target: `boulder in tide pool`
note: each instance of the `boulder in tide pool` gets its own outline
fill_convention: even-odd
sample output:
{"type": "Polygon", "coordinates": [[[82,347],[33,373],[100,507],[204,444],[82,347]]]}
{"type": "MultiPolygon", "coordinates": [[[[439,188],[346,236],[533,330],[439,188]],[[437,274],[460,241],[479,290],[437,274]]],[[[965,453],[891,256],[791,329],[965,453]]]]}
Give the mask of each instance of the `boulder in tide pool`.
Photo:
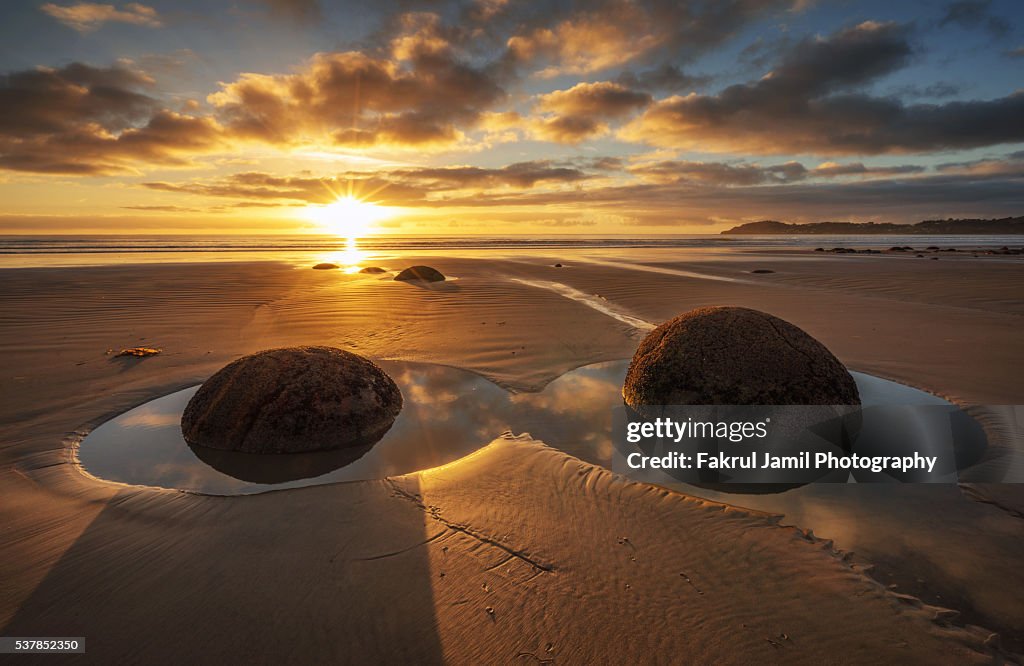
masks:
{"type": "Polygon", "coordinates": [[[823,345],[798,327],[774,316],[751,309],[736,307],[706,307],[690,311],[660,325],[643,340],[633,358],[625,380],[622,396],[631,407],[643,405],[860,405],[856,383],[841,362],[823,345]]]}
{"type": "Polygon", "coordinates": [[[183,435],[189,444],[217,449],[264,454],[295,453],[365,446],[378,440],[391,426],[402,407],[402,395],[393,380],[372,361],[356,354],[330,347],[296,347],[269,350],[243,357],[227,365],[204,383],[186,406],[181,423],[183,435]]]}
{"type": "Polygon", "coordinates": [[[429,266],[417,265],[402,270],[394,279],[400,281],[415,281],[436,282],[443,281],[447,278],[439,271],[429,266]]]}
{"type": "Polygon", "coordinates": [[[359,273],[366,274],[381,274],[387,272],[384,268],[373,266],[360,269],[359,273]]]}
{"type": "Polygon", "coordinates": [[[339,264],[329,263],[320,263],[311,267],[315,270],[331,270],[340,268],[339,264]]]}

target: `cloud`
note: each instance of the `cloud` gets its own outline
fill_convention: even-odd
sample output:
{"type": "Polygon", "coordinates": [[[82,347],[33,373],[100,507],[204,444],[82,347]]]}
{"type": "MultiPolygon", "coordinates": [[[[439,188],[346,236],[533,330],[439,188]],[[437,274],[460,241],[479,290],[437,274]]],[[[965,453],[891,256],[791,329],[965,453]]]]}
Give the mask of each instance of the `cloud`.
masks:
{"type": "Polygon", "coordinates": [[[944,82],[938,82],[925,86],[921,86],[912,84],[901,86],[893,90],[894,95],[901,98],[926,98],[937,99],[954,97],[961,92],[961,88],[956,85],[944,82]]]}
{"type": "Polygon", "coordinates": [[[507,43],[509,56],[516,62],[551,62],[549,66],[538,73],[541,78],[549,78],[562,74],[584,74],[600,71],[629,62],[664,42],[668,35],[664,32],[654,30],[651,19],[639,4],[627,3],[613,3],[602,8],[564,20],[551,27],[538,27],[527,33],[511,37],[507,43]]]}
{"type": "Polygon", "coordinates": [[[39,7],[42,11],[66,25],[80,32],[90,32],[109,22],[115,22],[152,27],[161,27],[162,21],[156,10],[149,6],[137,3],[128,3],[120,9],[111,4],[81,3],[68,6],[60,6],[53,3],[47,3],[39,7]]]}
{"type": "Polygon", "coordinates": [[[817,166],[810,172],[810,176],[827,178],[849,176],[871,177],[903,175],[921,173],[925,171],[924,167],[917,165],[873,166],[869,167],[860,162],[842,164],[833,162],[826,162],[817,166]]]}
{"type": "Polygon", "coordinates": [[[540,95],[533,110],[546,115],[527,119],[524,124],[528,131],[536,138],[561,143],[575,143],[608,132],[608,125],[603,121],[621,118],[652,103],[651,94],[631,90],[621,84],[612,82],[580,83],[567,90],[560,90],[540,95]]]}
{"type": "Polygon", "coordinates": [[[152,81],[144,74],[118,66],[101,68],[73,62],[61,69],[45,68],[14,72],[0,76],[0,168],[43,173],[100,174],[131,170],[138,163],[184,165],[192,154],[213,149],[220,141],[218,125],[210,119],[185,115],[162,109],[159,101],[149,94],[152,81]]]}
{"type": "Polygon", "coordinates": [[[153,190],[213,197],[224,197],[247,200],[321,204],[333,202],[339,195],[351,192],[381,205],[400,206],[444,206],[445,197],[455,194],[465,195],[469,192],[523,190],[542,185],[565,185],[585,180],[589,176],[579,169],[556,165],[544,160],[511,164],[500,168],[464,166],[407,168],[373,171],[349,171],[329,177],[297,176],[281,176],[263,172],[245,172],[211,180],[179,183],[156,181],[143,183],[144,187],[153,190]]]}
{"type": "Polygon", "coordinates": [[[733,85],[714,95],[673,96],[657,102],[619,132],[622,139],[678,149],[697,149],[716,152],[743,151],[758,154],[869,154],[932,151],[951,148],[970,148],[1024,140],[1024,125],[1018,121],[1024,112],[1024,94],[1018,93],[994,100],[954,101],[940,105],[927,104],[907,105],[897,99],[874,97],[857,89],[905,65],[912,53],[904,26],[867,22],[823,38],[805,39],[786,53],[778,67],[755,83],[733,85]]]}
{"type": "Polygon", "coordinates": [[[1011,31],[1012,27],[1007,19],[991,14],[990,10],[991,0],[959,0],[946,5],[944,14],[939,22],[939,26],[956,25],[965,29],[983,29],[996,38],[1004,37],[1011,31]]]}
{"type": "Polygon", "coordinates": [[[1000,174],[987,177],[970,174],[950,174],[940,173],[896,179],[880,178],[814,181],[810,175],[805,179],[779,183],[729,184],[675,180],[664,182],[639,181],[613,185],[602,184],[579,191],[528,191],[520,193],[493,193],[446,199],[445,204],[452,207],[520,206],[527,210],[543,206],[570,207],[584,201],[589,214],[614,213],[635,218],[637,224],[673,226],[719,222],[723,219],[742,221],[770,218],[794,221],[810,221],[843,219],[915,222],[921,219],[954,216],[998,217],[1018,214],[1024,203],[1024,176],[1000,174]]]}
{"type": "Polygon", "coordinates": [[[603,158],[577,158],[570,164],[543,160],[490,168],[468,166],[395,168],[375,171],[347,171],[319,179],[307,173],[285,176],[256,171],[187,182],[145,182],[146,189],[230,200],[222,207],[299,205],[329,203],[340,193],[352,192],[378,204],[415,210],[450,211],[457,216],[472,208],[482,212],[494,208],[494,222],[538,224],[538,220],[604,219],[615,215],[626,224],[674,226],[744,221],[769,218],[797,221],[832,219],[911,221],[944,216],[1003,216],[1017,214],[1024,203],[1024,155],[1024,151],[1002,157],[943,165],[933,172],[919,166],[824,162],[812,167],[796,161],[777,163],[666,161],[630,165],[603,158]]]}
{"type": "Polygon", "coordinates": [[[538,160],[511,164],[500,168],[484,168],[468,166],[406,169],[389,170],[384,173],[385,177],[407,183],[415,183],[431,191],[462,189],[468,187],[499,187],[504,186],[523,189],[531,188],[539,184],[554,183],[575,183],[589,177],[580,169],[555,165],[549,160],[538,160]]]}
{"type": "Polygon", "coordinates": [[[660,183],[700,183],[718,186],[735,185],[753,185],[767,183],[780,183],[800,180],[807,176],[807,170],[799,161],[769,166],[763,166],[747,164],[732,164],[717,162],[673,161],[663,161],[652,164],[629,167],[630,172],[645,181],[660,183]]]}
{"type": "Polygon", "coordinates": [[[926,170],[917,165],[867,166],[860,162],[847,163],[825,162],[809,169],[799,162],[793,161],[771,165],[743,163],[684,161],[661,161],[647,164],[640,164],[629,167],[628,171],[645,182],[666,183],[696,183],[717,186],[742,186],[786,184],[809,179],[828,179],[846,177],[871,178],[918,174],[926,170]]]}
{"type": "Polygon", "coordinates": [[[689,75],[676,66],[669,63],[664,63],[659,66],[651,69],[635,72],[628,70],[623,72],[616,78],[616,82],[625,87],[636,90],[649,91],[682,92],[702,88],[710,83],[712,77],[704,75],[689,75]]]}
{"type": "Polygon", "coordinates": [[[458,61],[448,50],[425,51],[407,44],[406,61],[375,57],[356,51],[317,54],[298,73],[277,75],[246,73],[207,98],[231,135],[276,144],[323,143],[325,136],[336,146],[363,148],[372,146],[425,148],[452,145],[462,139],[461,125],[472,126],[483,111],[505,95],[503,90],[489,74],[458,61]]]}
{"type": "Polygon", "coordinates": [[[652,97],[648,93],[633,91],[618,83],[608,82],[580,83],[567,90],[560,90],[542,95],[538,98],[536,109],[542,112],[565,116],[582,115],[604,118],[619,118],[651,103],[652,97]]]}
{"type": "Polygon", "coordinates": [[[1006,176],[1024,178],[1024,151],[997,158],[989,158],[960,162],[943,163],[937,166],[936,170],[945,174],[954,174],[968,176],[1006,176]]]}
{"type": "Polygon", "coordinates": [[[201,212],[201,209],[186,207],[171,205],[133,205],[131,206],[122,206],[123,209],[149,212],[192,213],[201,212]]]}
{"type": "Polygon", "coordinates": [[[659,0],[609,0],[583,4],[585,10],[563,13],[555,2],[538,5],[537,16],[521,18],[519,29],[506,41],[506,61],[512,66],[532,65],[539,78],[549,78],[566,74],[590,74],[633,63],[641,63],[654,57],[666,57],[679,61],[688,60],[725,41],[752,20],[773,11],[797,8],[800,2],[792,0],[720,0],[716,2],[667,2],[659,0]]]}

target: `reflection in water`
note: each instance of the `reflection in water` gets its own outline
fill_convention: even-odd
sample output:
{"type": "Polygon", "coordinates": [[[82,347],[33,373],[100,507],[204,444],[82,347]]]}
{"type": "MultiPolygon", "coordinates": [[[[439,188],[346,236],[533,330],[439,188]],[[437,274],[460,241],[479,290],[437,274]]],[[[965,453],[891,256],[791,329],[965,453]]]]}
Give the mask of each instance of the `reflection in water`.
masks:
{"type": "MultiPolygon", "coordinates": [[[[182,489],[212,494],[246,494],[275,489],[344,481],[381,478],[439,466],[469,454],[506,432],[527,433],[553,447],[587,461],[610,469],[623,461],[611,440],[612,408],[622,404],[621,388],[629,361],[619,361],[590,365],[565,374],[539,392],[513,394],[474,373],[439,365],[385,361],[380,363],[402,390],[405,405],[390,430],[377,444],[339,451],[271,456],[247,454],[188,447],[181,434],[179,423],[183,409],[198,387],[194,387],[148,402],[100,426],[83,441],[78,455],[84,467],[98,477],[127,483],[182,489]]],[[[923,392],[854,372],[865,406],[884,404],[948,404],[923,392]]]]}
{"type": "Polygon", "coordinates": [[[366,261],[368,254],[359,248],[356,237],[350,237],[346,239],[345,249],[322,254],[317,262],[332,263],[339,265],[345,273],[355,273],[359,272],[362,263],[366,261]]]}
{"type": "Polygon", "coordinates": [[[314,478],[353,463],[373,448],[373,443],[345,447],[335,450],[311,452],[297,455],[275,455],[244,453],[211,448],[188,443],[189,448],[198,459],[215,470],[241,481],[259,484],[279,484],[302,479],[314,478]]]}
{"type": "Polygon", "coordinates": [[[380,361],[403,392],[404,408],[388,433],[375,445],[338,451],[271,456],[236,453],[187,446],[180,432],[180,416],[197,386],[148,402],[100,426],[83,441],[78,455],[84,467],[98,477],[127,483],[181,489],[212,494],[246,494],[275,489],[344,481],[381,478],[438,466],[469,454],[505,432],[527,433],[573,455],[610,467],[613,452],[609,437],[612,405],[621,400],[619,393],[627,363],[623,361],[593,365],[565,374],[537,394],[512,394],[476,374],[439,365],[380,361]]]}

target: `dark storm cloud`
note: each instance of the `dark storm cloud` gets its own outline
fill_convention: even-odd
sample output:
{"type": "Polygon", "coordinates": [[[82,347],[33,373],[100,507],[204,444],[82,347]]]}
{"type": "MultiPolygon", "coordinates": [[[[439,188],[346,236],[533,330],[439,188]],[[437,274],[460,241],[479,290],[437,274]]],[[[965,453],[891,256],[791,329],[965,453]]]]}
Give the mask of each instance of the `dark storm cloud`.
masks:
{"type": "Polygon", "coordinates": [[[721,151],[744,151],[760,154],[808,153],[831,154],[871,154],[895,152],[924,152],[950,148],[970,148],[1024,140],[1024,93],[991,100],[908,105],[894,98],[873,97],[856,89],[905,65],[912,52],[904,26],[867,22],[826,37],[803,40],[789,51],[777,68],[755,83],[732,85],[716,95],[675,96],[655,103],[620,132],[621,138],[669,147],[721,151]]]}
{"type": "Polygon", "coordinates": [[[218,128],[211,120],[166,111],[150,93],[151,81],[143,74],[120,67],[97,68],[78,62],[59,69],[44,68],[8,73],[0,78],[0,168],[43,173],[96,174],[129,170],[134,163],[142,162],[172,165],[186,163],[190,154],[206,151],[218,143],[218,128]]]}

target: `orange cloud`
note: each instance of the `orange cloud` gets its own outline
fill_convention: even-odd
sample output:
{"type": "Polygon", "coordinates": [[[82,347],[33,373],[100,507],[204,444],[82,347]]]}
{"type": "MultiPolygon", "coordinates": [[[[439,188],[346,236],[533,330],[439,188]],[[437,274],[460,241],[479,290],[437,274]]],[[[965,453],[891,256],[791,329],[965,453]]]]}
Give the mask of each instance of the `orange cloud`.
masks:
{"type": "Polygon", "coordinates": [[[544,79],[563,74],[584,74],[604,70],[630,62],[663,42],[668,36],[664,30],[658,30],[651,22],[649,14],[638,4],[622,2],[585,14],[564,20],[552,27],[538,27],[524,34],[512,36],[507,42],[508,52],[518,62],[545,61],[551,64],[536,74],[544,79]]]}
{"type": "Polygon", "coordinates": [[[459,126],[473,126],[482,111],[504,96],[504,91],[490,75],[460,62],[450,54],[422,48],[423,43],[402,42],[396,48],[413,61],[409,63],[374,57],[361,52],[318,53],[300,73],[283,75],[246,74],[208,97],[228,131],[236,136],[277,144],[322,144],[326,136],[333,145],[360,148],[373,146],[426,148],[453,145],[464,136],[459,126]]]}
{"type": "Polygon", "coordinates": [[[117,22],[152,27],[161,27],[162,21],[156,10],[149,6],[137,3],[128,3],[120,9],[110,4],[83,3],[67,6],[60,6],[53,3],[46,3],[39,8],[47,14],[68,26],[80,32],[90,32],[109,22],[117,22]]]}
{"type": "Polygon", "coordinates": [[[647,105],[653,100],[649,94],[634,91],[618,83],[607,82],[580,83],[567,90],[556,91],[540,96],[537,105],[537,110],[562,115],[582,115],[609,118],[621,117],[647,105]]]}

